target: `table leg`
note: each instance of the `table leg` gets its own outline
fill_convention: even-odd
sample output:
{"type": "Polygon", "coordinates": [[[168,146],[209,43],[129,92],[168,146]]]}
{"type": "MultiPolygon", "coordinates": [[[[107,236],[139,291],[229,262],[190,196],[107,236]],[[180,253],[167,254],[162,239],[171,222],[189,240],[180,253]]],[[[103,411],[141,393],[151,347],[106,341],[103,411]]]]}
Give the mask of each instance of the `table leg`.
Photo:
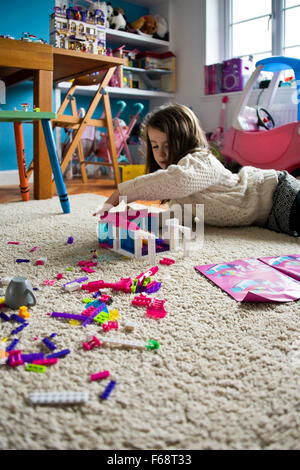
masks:
{"type": "MultiPolygon", "coordinates": [[[[44,138],[42,126],[40,122],[36,122],[34,125],[34,199],[45,199],[52,198],[52,184],[51,186],[52,179],[51,166],[48,156],[47,147],[44,138]]],[[[53,76],[53,72],[45,70],[37,70],[34,74],[34,104],[41,109],[40,110],[45,112],[52,111],[53,76]]]]}
{"type": "Polygon", "coordinates": [[[70,206],[67,193],[66,187],[63,178],[58,158],[51,124],[49,119],[42,119],[42,125],[46,142],[47,147],[50,161],[54,178],[56,185],[57,190],[64,213],[70,213],[70,206]]]}
{"type": "Polygon", "coordinates": [[[20,185],[20,190],[23,201],[29,201],[29,191],[27,175],[26,168],[25,153],[24,146],[23,131],[21,122],[14,122],[14,128],[16,148],[18,167],[19,171],[20,185]]]}

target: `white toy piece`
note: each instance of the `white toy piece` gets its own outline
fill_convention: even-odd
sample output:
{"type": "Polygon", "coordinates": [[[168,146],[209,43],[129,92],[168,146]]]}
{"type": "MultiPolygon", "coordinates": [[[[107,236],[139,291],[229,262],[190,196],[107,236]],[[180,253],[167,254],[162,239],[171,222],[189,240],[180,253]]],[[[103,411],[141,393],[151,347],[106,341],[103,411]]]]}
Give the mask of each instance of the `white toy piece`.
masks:
{"type": "Polygon", "coordinates": [[[131,341],[120,339],[103,338],[100,340],[102,345],[104,346],[119,347],[132,348],[136,348],[142,350],[146,348],[146,346],[144,342],[135,341],[131,341]]]}
{"type": "Polygon", "coordinates": [[[116,30],[125,30],[126,26],[126,21],[122,13],[122,12],[117,9],[113,9],[113,12],[110,18],[109,19],[109,27],[116,30]]]}
{"type": "Polygon", "coordinates": [[[125,332],[126,331],[130,331],[130,332],[134,331],[134,330],[136,326],[136,324],[132,322],[128,321],[126,321],[124,325],[125,332]]]}
{"type": "Polygon", "coordinates": [[[87,402],[89,398],[89,392],[86,391],[82,392],[73,392],[69,391],[61,392],[46,392],[40,391],[42,392],[35,392],[30,395],[29,399],[32,404],[81,404],[87,402]]]}

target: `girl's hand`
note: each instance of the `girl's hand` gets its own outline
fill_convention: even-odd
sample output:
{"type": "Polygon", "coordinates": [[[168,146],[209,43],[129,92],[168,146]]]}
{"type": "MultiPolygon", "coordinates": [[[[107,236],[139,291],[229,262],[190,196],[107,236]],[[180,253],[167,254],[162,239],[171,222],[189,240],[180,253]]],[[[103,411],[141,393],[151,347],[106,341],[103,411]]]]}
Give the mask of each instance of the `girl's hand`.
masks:
{"type": "Polygon", "coordinates": [[[94,216],[98,215],[99,214],[104,215],[102,214],[110,210],[111,208],[116,206],[119,205],[119,200],[120,194],[118,189],[116,190],[115,190],[107,200],[93,215],[94,216]]]}

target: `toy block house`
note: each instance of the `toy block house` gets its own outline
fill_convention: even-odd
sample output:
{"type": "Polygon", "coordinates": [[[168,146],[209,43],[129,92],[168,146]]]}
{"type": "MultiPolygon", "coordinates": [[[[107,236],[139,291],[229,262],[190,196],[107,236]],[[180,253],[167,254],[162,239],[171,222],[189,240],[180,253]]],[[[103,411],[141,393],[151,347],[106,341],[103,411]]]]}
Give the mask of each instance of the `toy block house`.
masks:
{"type": "Polygon", "coordinates": [[[169,250],[169,244],[165,241],[158,238],[159,226],[159,217],[158,213],[153,212],[144,206],[136,205],[127,206],[123,201],[120,205],[101,216],[98,225],[98,239],[100,246],[109,248],[119,253],[130,257],[139,258],[148,255],[150,259],[155,260],[155,254],[159,252],[169,250]]]}
{"type": "Polygon", "coordinates": [[[95,54],[105,54],[106,50],[106,17],[104,12],[99,9],[95,10],[93,17],[90,11],[80,10],[72,8],[63,9],[55,6],[54,11],[50,17],[50,44],[56,47],[95,54]]]}

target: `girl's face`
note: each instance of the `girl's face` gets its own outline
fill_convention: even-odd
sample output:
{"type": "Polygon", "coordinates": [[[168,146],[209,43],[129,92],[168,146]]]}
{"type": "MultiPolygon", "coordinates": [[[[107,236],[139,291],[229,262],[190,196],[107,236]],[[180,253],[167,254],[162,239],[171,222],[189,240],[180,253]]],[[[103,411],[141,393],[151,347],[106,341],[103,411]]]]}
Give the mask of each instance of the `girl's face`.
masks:
{"type": "Polygon", "coordinates": [[[167,167],[168,156],[169,152],[168,146],[167,135],[159,130],[150,126],[148,130],[148,135],[152,149],[154,158],[158,165],[163,169],[167,167]]]}

